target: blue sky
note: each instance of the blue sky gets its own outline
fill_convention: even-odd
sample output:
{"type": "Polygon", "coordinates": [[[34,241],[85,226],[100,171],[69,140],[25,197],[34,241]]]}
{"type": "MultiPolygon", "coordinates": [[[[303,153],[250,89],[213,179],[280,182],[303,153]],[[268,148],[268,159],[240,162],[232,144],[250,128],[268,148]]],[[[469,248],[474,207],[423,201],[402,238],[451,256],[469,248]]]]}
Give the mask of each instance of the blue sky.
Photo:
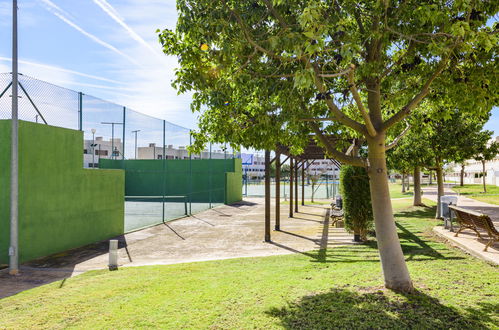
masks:
{"type": "MultiPolygon", "coordinates": [[[[20,72],[59,85],[121,104],[141,112],[190,128],[195,128],[197,116],[189,111],[190,94],[178,95],[171,85],[177,63],[176,59],[162,54],[155,30],[159,28],[174,28],[176,21],[175,0],[170,0],[27,0],[19,0],[19,42],[20,72]]],[[[0,72],[10,72],[11,41],[11,0],[0,0],[0,72]]],[[[495,131],[495,135],[499,135],[499,109],[495,108],[491,119],[484,128],[495,131]]]]}
{"type": "MultiPolygon", "coordinates": [[[[175,58],[165,56],[162,52],[155,32],[157,28],[174,28],[176,21],[175,0],[122,0],[118,1],[102,0],[80,0],[76,1],[48,0],[18,0],[19,10],[19,44],[20,72],[65,87],[124,105],[138,111],[170,121],[189,128],[195,128],[197,115],[192,114],[189,109],[190,95],[178,95],[171,85],[177,63],[175,58]]],[[[11,0],[0,0],[0,72],[11,72],[10,62],[6,61],[11,58],[11,0]]]]}

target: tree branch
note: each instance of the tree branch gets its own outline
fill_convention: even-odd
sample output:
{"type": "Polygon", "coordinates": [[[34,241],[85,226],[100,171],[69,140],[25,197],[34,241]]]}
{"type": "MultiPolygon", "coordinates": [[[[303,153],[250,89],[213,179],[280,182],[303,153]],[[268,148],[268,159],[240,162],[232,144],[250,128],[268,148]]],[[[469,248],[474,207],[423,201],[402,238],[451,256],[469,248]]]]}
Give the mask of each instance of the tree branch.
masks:
{"type": "Polygon", "coordinates": [[[317,137],[324,145],[327,152],[331,154],[335,159],[343,163],[349,164],[355,166],[361,167],[365,167],[367,165],[362,158],[350,156],[338,151],[324,135],[321,130],[319,126],[316,122],[311,122],[310,125],[317,137]]]}
{"type": "Polygon", "coordinates": [[[451,34],[441,32],[433,33],[421,33],[409,35],[399,32],[387,26],[386,25],[386,30],[394,34],[398,35],[407,39],[408,40],[413,41],[417,43],[428,44],[431,42],[429,41],[425,41],[417,39],[415,38],[418,37],[428,37],[431,39],[441,37],[445,37],[451,39],[453,39],[457,37],[451,34]]]}
{"type": "Polygon", "coordinates": [[[411,127],[411,125],[407,124],[406,128],[390,143],[387,145],[385,145],[385,151],[389,150],[393,148],[397,145],[401,138],[405,136],[411,127]]]}
{"type": "Polygon", "coordinates": [[[374,137],[378,134],[372,123],[368,113],[367,112],[361,99],[355,84],[354,75],[355,65],[351,64],[349,72],[347,76],[347,79],[350,85],[350,90],[360,112],[364,120],[367,130],[370,136],[374,137]]]}
{"type": "MultiPolygon", "coordinates": [[[[365,126],[358,122],[350,118],[338,108],[330,98],[326,98],[325,101],[330,111],[335,118],[335,120],[347,126],[364,135],[368,134],[365,126]]],[[[305,63],[307,66],[311,65],[314,71],[314,81],[317,88],[321,94],[326,95],[327,91],[324,84],[319,77],[320,73],[318,68],[316,64],[312,64],[308,59],[304,59],[305,63]]]]}
{"type": "Polygon", "coordinates": [[[282,28],[286,29],[288,28],[288,24],[286,23],[284,19],[277,11],[270,0],[265,0],[264,1],[266,5],[269,10],[278,21],[282,28]]]}
{"type": "Polygon", "coordinates": [[[240,16],[236,11],[229,7],[225,1],[225,0],[220,1],[222,2],[236,19],[236,20],[241,28],[246,40],[256,49],[265,54],[273,58],[284,61],[289,61],[287,62],[299,60],[298,58],[286,58],[279,55],[269,50],[264,48],[254,41],[248,29],[240,16]]]}
{"type": "Polygon", "coordinates": [[[333,74],[319,74],[319,77],[326,78],[331,78],[343,76],[348,74],[351,70],[350,68],[333,74]]]}
{"type": "Polygon", "coordinates": [[[420,91],[414,98],[410,100],[408,104],[405,106],[398,112],[390,118],[383,123],[384,131],[402,120],[428,95],[430,90],[430,86],[434,80],[438,77],[445,68],[446,67],[449,56],[445,56],[447,57],[442,58],[436,70],[425,83],[422,87],[420,91]]]}
{"type": "Polygon", "coordinates": [[[394,67],[398,66],[403,60],[412,50],[413,49],[415,44],[411,42],[410,42],[405,54],[404,54],[395,62],[381,74],[380,79],[382,79],[387,76],[393,71],[394,67]]]}
{"type": "Polygon", "coordinates": [[[361,20],[360,15],[358,10],[355,10],[354,12],[354,16],[359,28],[359,30],[361,33],[361,34],[365,35],[365,29],[361,20]]]}

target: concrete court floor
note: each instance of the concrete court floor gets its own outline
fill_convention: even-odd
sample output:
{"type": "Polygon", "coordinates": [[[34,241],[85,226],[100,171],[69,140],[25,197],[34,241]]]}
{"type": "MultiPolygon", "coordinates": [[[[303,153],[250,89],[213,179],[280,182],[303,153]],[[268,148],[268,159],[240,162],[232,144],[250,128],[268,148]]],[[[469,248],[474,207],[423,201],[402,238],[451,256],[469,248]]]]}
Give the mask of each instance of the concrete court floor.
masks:
{"type": "MultiPolygon", "coordinates": [[[[244,257],[264,256],[297,253],[330,247],[353,244],[351,235],[342,228],[333,228],[325,217],[325,206],[301,206],[293,218],[288,218],[289,205],[281,205],[281,231],[272,231],[272,243],[263,243],[264,231],[264,198],[247,198],[242,202],[231,205],[226,205],[202,212],[192,216],[130,233],[119,237],[119,265],[124,266],[136,266],[166,264],[244,257]]],[[[0,298],[15,294],[22,291],[48,283],[74,276],[89,270],[106,268],[108,263],[108,241],[94,244],[23,264],[20,276],[9,276],[6,269],[0,271],[0,298]]],[[[272,230],[274,227],[274,204],[272,204],[272,230]]]]}

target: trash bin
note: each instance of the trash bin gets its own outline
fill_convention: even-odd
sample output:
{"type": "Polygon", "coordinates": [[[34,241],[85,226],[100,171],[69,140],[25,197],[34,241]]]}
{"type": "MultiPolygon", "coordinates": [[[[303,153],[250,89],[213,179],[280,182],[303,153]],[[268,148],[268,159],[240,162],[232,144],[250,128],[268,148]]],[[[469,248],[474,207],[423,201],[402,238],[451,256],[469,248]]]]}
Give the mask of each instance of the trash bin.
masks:
{"type": "Polygon", "coordinates": [[[336,208],[341,209],[342,209],[342,199],[341,195],[337,195],[336,198],[336,208]]]}
{"type": "Polygon", "coordinates": [[[444,227],[453,231],[452,225],[452,221],[451,210],[449,209],[449,205],[457,205],[458,196],[445,195],[443,196],[442,196],[440,200],[441,212],[441,216],[444,220],[444,227]]]}

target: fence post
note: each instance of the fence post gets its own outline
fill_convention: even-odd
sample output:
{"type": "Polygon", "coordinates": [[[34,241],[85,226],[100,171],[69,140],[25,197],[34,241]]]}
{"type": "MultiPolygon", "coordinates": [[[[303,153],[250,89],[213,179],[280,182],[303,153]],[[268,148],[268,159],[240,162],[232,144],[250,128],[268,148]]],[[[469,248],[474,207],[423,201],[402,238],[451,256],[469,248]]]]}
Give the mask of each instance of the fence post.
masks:
{"type": "Polygon", "coordinates": [[[211,210],[212,206],[212,166],[212,144],[210,141],[209,154],[209,207],[211,210]]]}
{"type": "Polygon", "coordinates": [[[83,94],[82,92],[78,92],[79,97],[78,98],[78,109],[79,115],[78,130],[82,131],[82,112],[83,107],[82,106],[82,98],[83,94]]]}
{"type": "Polygon", "coordinates": [[[18,230],[18,184],[19,180],[18,171],[18,90],[18,62],[17,39],[17,0],[13,0],[13,13],[12,64],[12,103],[11,126],[11,158],[10,181],[10,231],[9,256],[9,273],[12,275],[17,275],[19,271],[18,267],[19,257],[18,230]]]}
{"type": "Polygon", "coordinates": [[[122,143],[122,160],[126,159],[125,158],[125,140],[126,122],[126,108],[124,105],[123,110],[123,126],[122,143]]]}
{"type": "MultiPolygon", "coordinates": [[[[192,154],[193,153],[189,152],[189,215],[192,215],[192,154]]],[[[193,145],[192,144],[192,133],[190,129],[189,131],[189,146],[193,145]]]]}
{"type": "Polygon", "coordinates": [[[162,192],[163,196],[162,203],[162,218],[163,224],[165,221],[165,197],[166,191],[165,187],[166,183],[165,181],[166,177],[166,145],[165,147],[166,141],[166,122],[167,121],[163,120],[163,157],[162,184],[162,192]]]}

